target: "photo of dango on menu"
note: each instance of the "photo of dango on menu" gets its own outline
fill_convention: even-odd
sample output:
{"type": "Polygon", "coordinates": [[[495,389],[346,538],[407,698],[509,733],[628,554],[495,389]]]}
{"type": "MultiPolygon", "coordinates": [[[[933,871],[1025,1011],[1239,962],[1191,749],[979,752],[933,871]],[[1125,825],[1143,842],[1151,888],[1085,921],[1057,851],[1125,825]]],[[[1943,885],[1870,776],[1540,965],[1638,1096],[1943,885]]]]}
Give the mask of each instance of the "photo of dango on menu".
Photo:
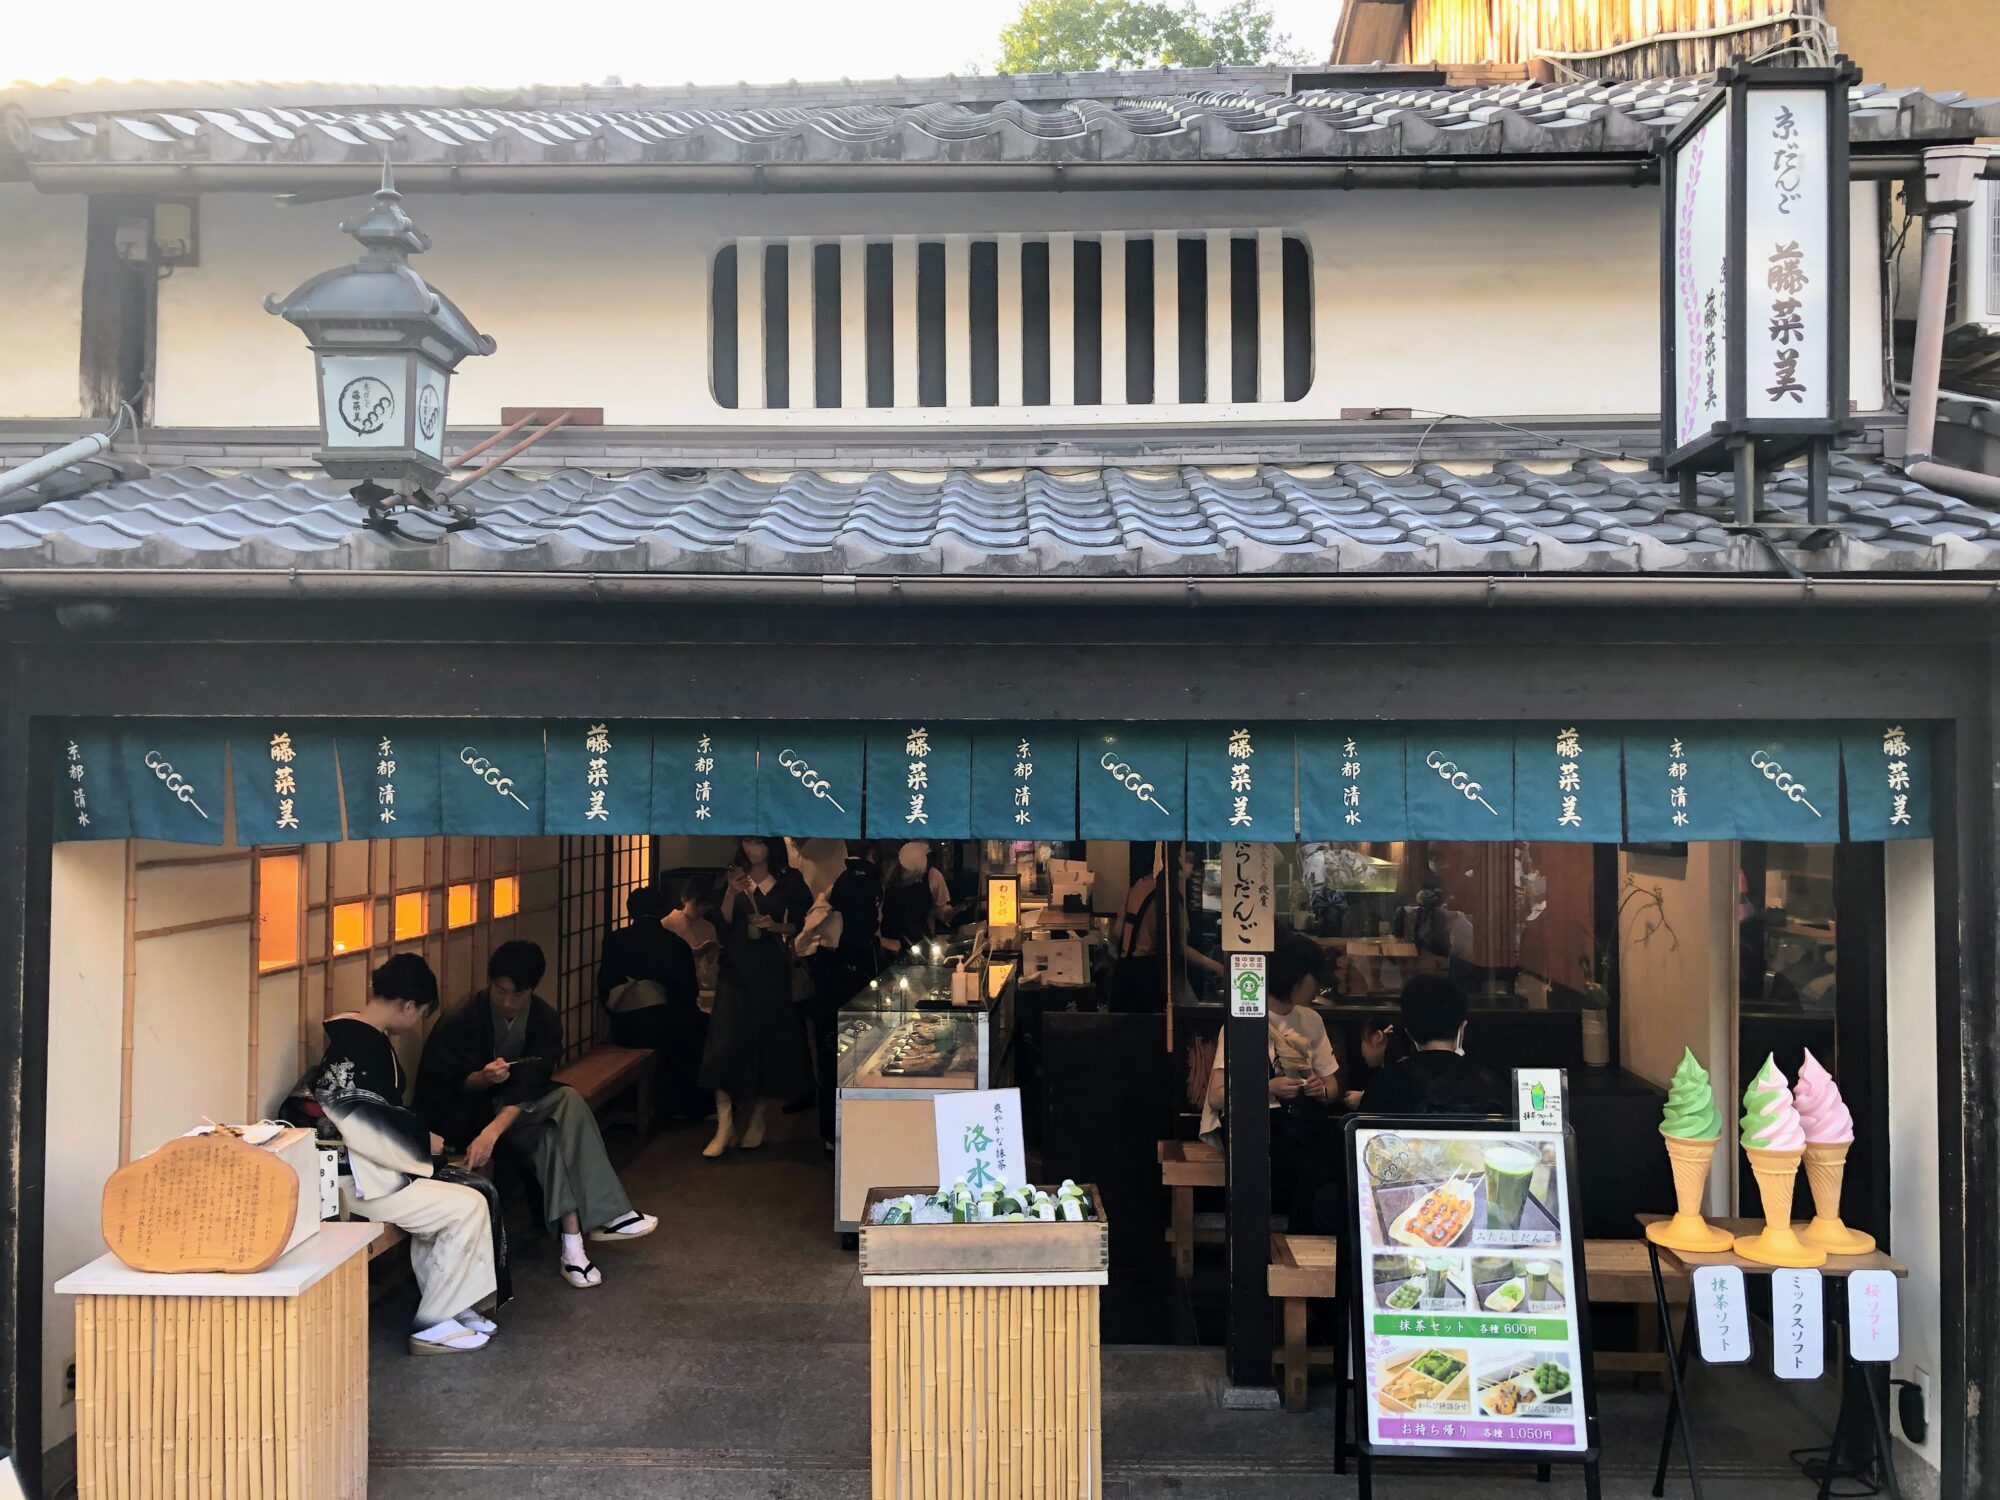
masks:
{"type": "Polygon", "coordinates": [[[1381,1446],[1579,1451],[1588,1444],[1579,1382],[1585,1375],[1572,1287],[1576,1286],[1564,1138],[1493,1132],[1362,1128],[1355,1132],[1361,1190],[1356,1208],[1363,1280],[1362,1311],[1369,1438],[1381,1446]]]}

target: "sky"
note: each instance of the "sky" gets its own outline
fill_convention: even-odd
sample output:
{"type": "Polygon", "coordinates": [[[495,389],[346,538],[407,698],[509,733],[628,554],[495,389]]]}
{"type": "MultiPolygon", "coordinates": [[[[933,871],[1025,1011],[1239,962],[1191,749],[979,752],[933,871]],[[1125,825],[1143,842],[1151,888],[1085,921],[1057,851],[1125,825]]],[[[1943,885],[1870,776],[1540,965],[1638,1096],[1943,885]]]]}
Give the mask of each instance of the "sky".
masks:
{"type": "MultiPolygon", "coordinates": [[[[425,0],[330,8],[261,0],[92,0],[88,6],[24,5],[0,42],[0,79],[298,80],[458,85],[625,82],[657,85],[939,75],[994,69],[997,34],[1019,9],[1019,0],[637,0],[425,0]]],[[[1316,60],[1325,56],[1340,0],[1270,0],[1279,28],[1316,60]]]]}

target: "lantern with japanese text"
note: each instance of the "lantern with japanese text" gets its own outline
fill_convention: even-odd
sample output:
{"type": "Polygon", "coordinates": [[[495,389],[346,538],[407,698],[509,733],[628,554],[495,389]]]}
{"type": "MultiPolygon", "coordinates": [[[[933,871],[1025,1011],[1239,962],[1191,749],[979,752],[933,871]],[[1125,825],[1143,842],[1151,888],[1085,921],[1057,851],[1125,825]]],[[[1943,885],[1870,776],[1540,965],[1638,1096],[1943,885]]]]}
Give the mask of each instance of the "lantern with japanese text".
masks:
{"type": "Polygon", "coordinates": [[[1827,456],[1836,437],[1856,429],[1848,413],[1848,90],[1860,74],[1844,58],[1836,68],[1737,67],[1720,70],[1714,87],[1662,144],[1662,470],[1680,477],[1691,502],[1695,475],[1733,469],[1739,518],[1751,520],[1762,473],[1805,454],[1811,471],[1812,504],[1823,520],[1827,456]]]}
{"type": "Polygon", "coordinates": [[[369,482],[405,496],[444,476],[443,448],[449,379],[464,357],[493,353],[496,340],[477,331],[450,299],[430,286],[408,263],[408,256],[430,249],[431,241],[404,211],[385,162],[383,180],[366,214],[340,226],[365,248],[359,261],[312,277],[286,298],[266,297],[264,307],[302,329],[314,353],[319,380],[321,450],[314,457],[334,477],[369,482]]]}

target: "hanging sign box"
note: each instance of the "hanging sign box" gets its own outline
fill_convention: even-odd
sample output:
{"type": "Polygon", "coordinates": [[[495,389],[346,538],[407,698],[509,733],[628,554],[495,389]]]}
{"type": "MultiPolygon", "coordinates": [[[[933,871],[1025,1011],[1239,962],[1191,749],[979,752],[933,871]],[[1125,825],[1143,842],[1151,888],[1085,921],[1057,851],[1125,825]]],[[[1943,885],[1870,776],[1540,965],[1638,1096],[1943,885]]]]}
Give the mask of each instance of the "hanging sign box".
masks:
{"type": "Polygon", "coordinates": [[[338,841],[343,833],[335,741],[328,729],[311,721],[271,721],[237,726],[230,735],[236,840],[246,846],[338,841]]]}
{"type": "Polygon", "coordinates": [[[121,736],[131,831],[135,837],[204,845],[225,843],[227,734],[221,724],[170,720],[127,720],[121,736]]]}
{"type": "Polygon", "coordinates": [[[73,722],[57,740],[53,827],[57,840],[115,840],[129,837],[132,831],[128,795],[124,779],[120,734],[105,725],[73,722]]]}
{"type": "Polygon", "coordinates": [[[1080,734],[1077,762],[1080,831],[1083,837],[1135,841],[1180,840],[1186,832],[1186,737],[1180,725],[1136,723],[1086,726],[1080,734]]]}
{"type": "Polygon", "coordinates": [[[1411,838],[1463,841],[1507,840],[1514,837],[1515,822],[1513,733],[1502,726],[1463,724],[1410,725],[1404,733],[1409,832],[1411,838]]]}
{"type": "Polygon", "coordinates": [[[661,722],[651,725],[652,768],[650,830],[656,833],[682,835],[733,835],[764,828],[757,815],[757,778],[759,741],[757,726],[734,721],[704,720],[661,722]]]}
{"type": "Polygon", "coordinates": [[[1848,428],[1848,88],[1860,75],[1846,63],[1834,68],[1729,67],[1662,145],[1662,465],[1667,474],[1728,469],[1739,457],[1767,469],[1817,445],[1822,460],[1827,442],[1848,428]]]}
{"type": "Polygon", "coordinates": [[[867,834],[873,838],[926,839],[958,839],[971,837],[971,736],[964,726],[928,720],[894,722],[870,727],[867,733],[867,834]]]}
{"type": "Polygon", "coordinates": [[[1298,770],[1299,836],[1303,840],[1341,842],[1400,840],[1409,836],[1405,784],[1405,745],[1402,727],[1365,721],[1346,724],[1298,726],[1295,731],[1298,770]]]}
{"type": "Polygon", "coordinates": [[[1515,838],[1546,841],[1616,843],[1622,838],[1621,738],[1616,730],[1574,720],[1520,727],[1514,738],[1515,838]]]}
{"type": "Polygon", "coordinates": [[[1883,721],[1844,725],[1841,736],[1841,758],[1847,810],[1847,836],[1856,842],[1931,837],[1933,771],[1931,726],[1918,721],[1883,721]]]}
{"type": "Polygon", "coordinates": [[[859,838],[862,832],[863,784],[863,736],[859,726],[818,723],[766,723],[758,727],[756,829],[797,837],[859,838]]]}
{"type": "Polygon", "coordinates": [[[1675,722],[1662,725],[1630,726],[1624,734],[1623,754],[1627,837],[1637,843],[1666,843],[1737,838],[1738,834],[1732,771],[1733,737],[1725,726],[1675,722]]]}
{"type": "Polygon", "coordinates": [[[545,750],[543,725],[533,721],[488,720],[449,725],[441,731],[439,762],[442,814],[446,831],[455,835],[538,836],[544,831],[545,750]]]}
{"type": "Polygon", "coordinates": [[[1731,763],[1736,809],[1736,837],[1774,842],[1834,843],[1840,840],[1840,759],[1838,742],[1811,726],[1755,725],[1738,727],[1733,736],[1731,763]]]}
{"type": "Polygon", "coordinates": [[[433,836],[444,831],[439,778],[439,731],[435,725],[420,721],[377,720],[346,724],[335,732],[346,817],[346,837],[354,839],[433,836]]]}
{"type": "Polygon", "coordinates": [[[1295,769],[1293,739],[1289,726],[1224,722],[1191,726],[1187,732],[1187,837],[1204,841],[1243,839],[1290,842],[1295,830],[1295,769]]]}
{"type": "Polygon", "coordinates": [[[552,721],[545,733],[545,833],[569,835],[627,835],[649,832],[652,771],[651,735],[647,725],[603,719],[552,721]]]}
{"type": "Polygon", "coordinates": [[[987,839],[1073,840],[1076,836],[1077,742],[1075,727],[1051,723],[976,724],[971,731],[971,837],[987,839]]]}

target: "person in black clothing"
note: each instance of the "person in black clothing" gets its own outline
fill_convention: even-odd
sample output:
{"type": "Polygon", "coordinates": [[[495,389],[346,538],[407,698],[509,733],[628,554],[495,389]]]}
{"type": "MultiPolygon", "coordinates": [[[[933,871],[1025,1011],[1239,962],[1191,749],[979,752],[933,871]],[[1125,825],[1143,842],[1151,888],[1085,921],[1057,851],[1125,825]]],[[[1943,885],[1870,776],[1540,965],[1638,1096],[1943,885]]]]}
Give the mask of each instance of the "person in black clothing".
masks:
{"type": "Polygon", "coordinates": [[[610,1012],[610,1036],[617,1045],[655,1051],[656,1110],[663,1116],[700,1120],[709,1107],[695,1084],[708,1029],[708,1016],[700,1009],[696,958],[684,939],[661,924],[669,909],[665,893],[655,886],[637,887],[627,898],[628,924],[605,937],[597,978],[596,997],[610,1012]]]}
{"type": "Polygon", "coordinates": [[[597,1243],[640,1239],[657,1228],[657,1218],[634,1211],[608,1159],[593,1111],[575,1090],[552,1079],[563,1048],[562,1024],[553,1007],[534,993],[547,968],[542,950],[532,941],[516,940],[501,944],[488,959],[488,986],[444,1013],[427,1038],[419,1066],[417,1109],[450,1146],[465,1149],[467,1167],[480,1171],[499,1151],[524,1164],[540,1188],[545,1223],[560,1234],[562,1276],[578,1289],[598,1286],[603,1278],[584,1250],[584,1232],[597,1243]]]}
{"type": "Polygon", "coordinates": [[[850,847],[842,870],[825,896],[818,940],[804,961],[814,989],[809,1012],[814,1037],[820,1136],[829,1151],[835,1147],[839,1012],[879,972],[879,940],[884,892],[881,876],[865,851],[858,855],[850,847]]]}
{"type": "Polygon", "coordinates": [[[1459,987],[1443,976],[1421,975],[1406,983],[1400,1000],[1401,1029],[1415,1050],[1372,1079],[1359,1105],[1361,1114],[1505,1114],[1509,1105],[1505,1088],[1494,1074],[1465,1057],[1462,1050],[1467,1013],[1466,999],[1459,987]]]}
{"type": "Polygon", "coordinates": [[[415,954],[398,954],[373,971],[369,996],[359,1010],[325,1020],[325,1050],[285,1102],[284,1118],[315,1130],[320,1139],[339,1146],[342,1203],[354,1217],[401,1226],[411,1237],[411,1262],[421,1297],[408,1347],[416,1354],[468,1353],[485,1346],[496,1325],[480,1311],[509,1301],[506,1239],[493,1184],[441,1161],[442,1143],[404,1103],[404,1075],[391,1038],[415,1034],[438,1007],[438,981],[427,963],[415,954]]]}

